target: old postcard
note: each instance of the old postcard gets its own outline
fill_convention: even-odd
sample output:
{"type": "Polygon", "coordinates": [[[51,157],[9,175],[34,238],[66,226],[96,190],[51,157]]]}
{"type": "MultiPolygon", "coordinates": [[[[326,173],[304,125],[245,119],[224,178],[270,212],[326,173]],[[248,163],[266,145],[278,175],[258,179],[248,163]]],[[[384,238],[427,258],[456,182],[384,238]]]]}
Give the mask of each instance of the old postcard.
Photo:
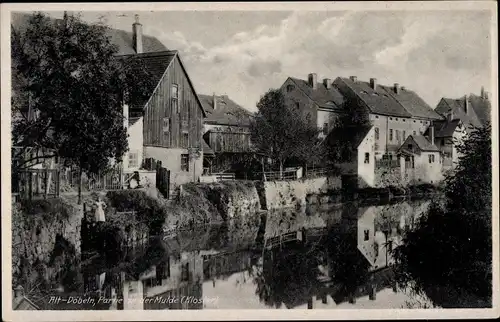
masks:
{"type": "Polygon", "coordinates": [[[369,2],[193,3],[1,4],[2,151],[2,312],[6,321],[342,319],[482,318],[499,316],[498,187],[497,5],[492,1],[463,1],[455,2],[369,2]]]}

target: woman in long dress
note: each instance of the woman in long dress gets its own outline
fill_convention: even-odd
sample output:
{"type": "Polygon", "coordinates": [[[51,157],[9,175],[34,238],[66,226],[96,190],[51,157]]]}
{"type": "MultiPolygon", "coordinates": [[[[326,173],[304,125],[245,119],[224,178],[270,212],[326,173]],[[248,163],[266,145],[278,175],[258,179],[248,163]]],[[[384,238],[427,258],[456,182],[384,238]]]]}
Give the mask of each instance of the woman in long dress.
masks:
{"type": "Polygon", "coordinates": [[[106,205],[104,201],[103,202],[101,196],[99,196],[98,199],[98,201],[96,201],[96,205],[95,218],[96,222],[105,222],[105,217],[104,210],[106,207],[106,205]]]}

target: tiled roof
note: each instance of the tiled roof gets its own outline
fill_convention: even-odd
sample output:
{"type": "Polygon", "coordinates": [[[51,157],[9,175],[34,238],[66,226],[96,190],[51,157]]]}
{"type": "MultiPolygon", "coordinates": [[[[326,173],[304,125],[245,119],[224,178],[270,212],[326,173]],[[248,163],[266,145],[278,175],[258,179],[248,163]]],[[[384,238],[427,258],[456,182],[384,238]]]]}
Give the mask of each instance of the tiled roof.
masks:
{"type": "Polygon", "coordinates": [[[200,94],[198,96],[205,111],[207,116],[204,122],[209,124],[222,125],[245,126],[249,126],[252,115],[253,114],[237,104],[226,96],[216,96],[216,109],[213,108],[213,95],[208,95],[200,94]]]}
{"type": "Polygon", "coordinates": [[[327,89],[323,83],[317,83],[317,89],[315,90],[310,86],[307,81],[301,79],[289,77],[296,84],[298,88],[302,91],[321,108],[335,109],[339,109],[342,105],[344,100],[343,96],[338,90],[338,89],[332,86],[330,89],[327,89]]]}
{"type": "Polygon", "coordinates": [[[361,81],[354,82],[349,78],[344,78],[338,77],[334,83],[339,85],[342,89],[342,83],[348,86],[368,107],[371,113],[385,115],[404,117],[411,117],[412,115],[397,101],[392,97],[391,93],[386,91],[386,86],[377,86],[376,90],[372,89],[369,83],[361,81]]]}
{"type": "Polygon", "coordinates": [[[470,95],[469,98],[472,107],[477,116],[482,124],[483,125],[487,124],[485,123],[487,122],[491,122],[491,104],[490,100],[483,98],[480,96],[474,95],[470,95]]]}
{"type": "MultiPolygon", "coordinates": [[[[435,130],[434,134],[436,138],[449,137],[451,137],[460,123],[461,121],[458,119],[456,119],[451,121],[447,120],[435,121],[432,123],[435,129],[435,130]]],[[[429,127],[424,134],[425,136],[429,135],[429,127]]]]}
{"type": "Polygon", "coordinates": [[[363,141],[373,126],[369,125],[370,126],[347,126],[330,131],[326,138],[322,142],[322,144],[326,144],[335,145],[337,141],[342,141],[344,144],[347,143],[351,146],[357,148],[363,141]]]}
{"type": "MultiPolygon", "coordinates": [[[[107,34],[111,42],[112,43],[118,46],[118,55],[122,55],[135,54],[136,52],[133,47],[133,33],[128,31],[110,28],[107,29],[107,34]]],[[[168,50],[156,37],[145,35],[143,34],[142,38],[143,44],[143,52],[159,52],[168,50]]],[[[11,15],[11,25],[17,30],[25,28],[29,21],[30,13],[18,12],[13,12],[11,15]]],[[[52,21],[57,22],[63,21],[60,19],[51,19],[52,21]]]]}
{"type": "Polygon", "coordinates": [[[203,147],[202,145],[203,154],[206,155],[214,155],[214,152],[207,143],[204,139],[202,139],[202,143],[203,147]]]}
{"type": "MultiPolygon", "coordinates": [[[[168,67],[177,54],[177,51],[163,51],[165,52],[148,53],[127,55],[119,56],[119,58],[123,59],[132,58],[130,57],[142,59],[146,71],[151,79],[149,92],[152,94],[162,77],[168,67]]],[[[147,99],[145,100],[134,103],[131,107],[140,109],[144,108],[145,104],[147,103],[147,99]]]]}
{"type": "Polygon", "coordinates": [[[438,152],[439,150],[436,146],[429,141],[425,136],[421,135],[412,135],[410,136],[413,140],[418,146],[422,151],[434,151],[438,152]]]}
{"type": "Polygon", "coordinates": [[[449,111],[453,111],[453,117],[462,121],[466,127],[475,126],[473,127],[478,127],[482,125],[481,121],[476,113],[469,96],[469,108],[466,114],[465,109],[465,100],[463,96],[462,98],[458,99],[442,98],[436,109],[437,112],[443,115],[447,115],[449,111]]]}
{"type": "Polygon", "coordinates": [[[393,87],[379,85],[397,101],[403,106],[406,111],[410,113],[414,117],[421,118],[432,119],[439,120],[444,118],[435,111],[420,97],[413,91],[406,89],[401,88],[397,95],[393,87]]]}

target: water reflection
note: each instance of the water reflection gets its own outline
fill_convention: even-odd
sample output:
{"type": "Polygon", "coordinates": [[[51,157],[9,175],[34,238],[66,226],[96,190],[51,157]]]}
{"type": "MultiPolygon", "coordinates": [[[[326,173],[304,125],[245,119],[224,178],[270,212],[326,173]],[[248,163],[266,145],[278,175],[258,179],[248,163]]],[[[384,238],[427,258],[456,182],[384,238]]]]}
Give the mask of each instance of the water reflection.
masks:
{"type": "MultiPolygon", "coordinates": [[[[389,265],[393,262],[391,251],[401,243],[401,235],[428,206],[428,201],[401,201],[396,203],[376,205],[344,204],[269,213],[264,227],[248,227],[243,231],[234,231],[223,226],[206,228],[195,233],[183,233],[171,238],[160,236],[153,238],[146,244],[127,250],[123,260],[112,263],[100,257],[89,260],[80,268],[85,280],[79,297],[92,297],[94,302],[87,305],[88,309],[133,310],[142,309],[201,309],[222,308],[229,309],[334,307],[346,303],[356,304],[357,300],[367,296],[375,307],[384,308],[384,301],[377,301],[377,293],[393,286],[393,275],[389,265]]],[[[63,306],[52,305],[52,309],[63,309],[63,306]]]]}

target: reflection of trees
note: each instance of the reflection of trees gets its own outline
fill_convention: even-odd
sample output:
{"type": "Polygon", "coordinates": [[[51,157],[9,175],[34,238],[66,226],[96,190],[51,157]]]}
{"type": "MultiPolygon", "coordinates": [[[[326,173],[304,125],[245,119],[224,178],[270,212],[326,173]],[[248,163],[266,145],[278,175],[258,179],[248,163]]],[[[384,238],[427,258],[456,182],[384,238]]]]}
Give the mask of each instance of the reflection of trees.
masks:
{"type": "Polygon", "coordinates": [[[316,294],[321,286],[317,278],[319,274],[318,265],[322,264],[320,261],[322,257],[318,249],[307,249],[301,245],[281,251],[275,250],[268,251],[264,253],[263,265],[255,268],[254,277],[254,283],[257,285],[256,292],[260,300],[268,306],[279,308],[284,304],[288,308],[294,307],[306,302],[315,294],[316,294]]]}

